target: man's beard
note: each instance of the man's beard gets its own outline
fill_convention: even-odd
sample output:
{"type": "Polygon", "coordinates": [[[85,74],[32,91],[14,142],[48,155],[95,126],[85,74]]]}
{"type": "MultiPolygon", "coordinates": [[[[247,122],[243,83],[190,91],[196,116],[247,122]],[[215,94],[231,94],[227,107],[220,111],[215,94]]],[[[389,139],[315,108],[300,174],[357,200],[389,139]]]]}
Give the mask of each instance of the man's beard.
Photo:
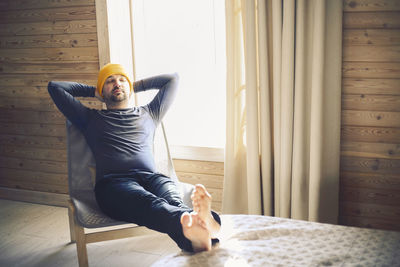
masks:
{"type": "Polygon", "coordinates": [[[116,95],[112,94],[110,98],[111,101],[114,102],[121,102],[127,99],[127,97],[125,93],[123,92],[120,93],[122,94],[116,95]]]}
{"type": "Polygon", "coordinates": [[[114,94],[114,89],[111,93],[111,95],[105,100],[109,100],[107,101],[116,103],[124,101],[128,98],[127,97],[126,93],[122,90],[120,90],[120,94],[114,94]]]}

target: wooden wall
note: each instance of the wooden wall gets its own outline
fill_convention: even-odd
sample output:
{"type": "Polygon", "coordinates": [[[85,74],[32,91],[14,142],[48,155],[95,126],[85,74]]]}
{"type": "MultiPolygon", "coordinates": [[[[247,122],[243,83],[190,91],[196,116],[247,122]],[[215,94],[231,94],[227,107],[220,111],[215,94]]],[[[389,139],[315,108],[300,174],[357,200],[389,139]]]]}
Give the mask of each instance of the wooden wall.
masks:
{"type": "Polygon", "coordinates": [[[200,183],[206,186],[207,189],[213,197],[212,208],[218,212],[221,210],[222,202],[222,193],[224,174],[224,162],[199,161],[174,159],[174,163],[177,175],[181,181],[189,183],[194,184],[200,183]]]}
{"type": "Polygon", "coordinates": [[[400,0],[344,0],[343,30],[343,68],[342,91],[341,169],[340,188],[340,224],[385,229],[400,230],[400,0]]]}
{"type": "MultiPolygon", "coordinates": [[[[95,7],[94,0],[62,0],[58,1],[40,0],[33,1],[15,0],[1,0],[0,5],[0,163],[0,197],[57,205],[64,205],[67,194],[67,173],[65,131],[65,120],[52,102],[47,91],[47,83],[52,80],[69,80],[95,84],[99,66],[97,40],[95,7]]],[[[98,101],[82,99],[89,106],[100,107],[98,101]]]]}

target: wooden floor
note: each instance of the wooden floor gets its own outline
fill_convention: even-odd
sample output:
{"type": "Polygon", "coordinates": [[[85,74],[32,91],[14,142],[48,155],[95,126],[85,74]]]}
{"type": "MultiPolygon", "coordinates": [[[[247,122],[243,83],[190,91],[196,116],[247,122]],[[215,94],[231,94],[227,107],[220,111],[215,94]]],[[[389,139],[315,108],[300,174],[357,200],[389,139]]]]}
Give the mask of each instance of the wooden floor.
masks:
{"type": "MultiPolygon", "coordinates": [[[[76,252],[76,245],[69,240],[69,231],[67,209],[65,208],[19,202],[0,199],[0,266],[51,266],[64,267],[78,266],[76,252]]],[[[176,245],[167,235],[155,233],[151,235],[89,244],[88,247],[89,266],[149,266],[162,257],[166,255],[176,253],[180,251],[176,245]]]]}

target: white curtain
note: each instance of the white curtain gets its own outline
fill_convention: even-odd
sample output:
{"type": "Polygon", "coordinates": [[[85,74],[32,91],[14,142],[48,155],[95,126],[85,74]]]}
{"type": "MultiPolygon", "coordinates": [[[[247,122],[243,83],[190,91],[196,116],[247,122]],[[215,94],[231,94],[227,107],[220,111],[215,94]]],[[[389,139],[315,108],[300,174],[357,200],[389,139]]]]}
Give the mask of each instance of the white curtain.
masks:
{"type": "Polygon", "coordinates": [[[342,8],[342,0],[226,0],[227,60],[227,135],[225,155],[225,175],[222,213],[260,214],[315,221],[336,223],[338,214],[339,159],[340,135],[342,8]]]}

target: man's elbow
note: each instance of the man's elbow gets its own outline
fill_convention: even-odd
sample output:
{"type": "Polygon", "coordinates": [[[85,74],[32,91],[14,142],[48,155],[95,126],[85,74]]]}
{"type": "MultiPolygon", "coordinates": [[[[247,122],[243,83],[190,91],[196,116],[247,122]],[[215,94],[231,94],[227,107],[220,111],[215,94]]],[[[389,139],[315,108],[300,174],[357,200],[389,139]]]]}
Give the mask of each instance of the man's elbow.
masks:
{"type": "Polygon", "coordinates": [[[51,81],[50,80],[47,87],[48,91],[48,92],[50,95],[51,96],[56,93],[58,85],[57,82],[51,81]]]}
{"type": "Polygon", "coordinates": [[[54,83],[51,81],[50,80],[47,86],[48,91],[50,94],[50,92],[53,88],[54,87],[54,83]]]}
{"type": "Polygon", "coordinates": [[[55,87],[55,82],[51,81],[49,81],[47,86],[48,90],[49,91],[55,87]]]}

